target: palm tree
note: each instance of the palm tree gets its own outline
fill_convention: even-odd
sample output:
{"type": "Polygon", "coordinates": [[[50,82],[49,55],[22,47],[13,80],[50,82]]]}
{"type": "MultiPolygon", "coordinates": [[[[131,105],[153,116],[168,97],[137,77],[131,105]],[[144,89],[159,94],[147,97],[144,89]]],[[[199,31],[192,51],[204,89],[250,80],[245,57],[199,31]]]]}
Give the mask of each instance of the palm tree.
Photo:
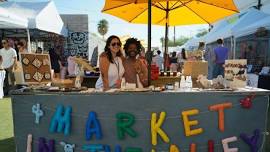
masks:
{"type": "Polygon", "coordinates": [[[102,21],[101,19],[97,25],[97,28],[100,35],[102,35],[102,36],[104,40],[104,35],[108,32],[109,24],[108,26],[108,21],[104,19],[102,19],[102,21]]]}

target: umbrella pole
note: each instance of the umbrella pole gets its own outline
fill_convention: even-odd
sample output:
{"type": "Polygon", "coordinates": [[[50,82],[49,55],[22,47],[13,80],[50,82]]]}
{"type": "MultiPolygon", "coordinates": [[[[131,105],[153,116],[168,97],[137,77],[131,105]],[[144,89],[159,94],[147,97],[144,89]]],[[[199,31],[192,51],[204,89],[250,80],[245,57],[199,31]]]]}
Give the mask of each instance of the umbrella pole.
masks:
{"type": "Polygon", "coordinates": [[[151,13],[152,0],[148,0],[148,47],[146,55],[147,60],[148,64],[148,86],[152,85],[151,84],[151,65],[152,59],[151,44],[151,22],[152,18],[151,13]]]}
{"type": "Polygon", "coordinates": [[[168,32],[169,24],[168,26],[169,12],[169,1],[167,1],[166,17],[165,34],[165,49],[163,59],[164,57],[164,71],[170,70],[168,68],[167,70],[166,63],[168,63],[167,59],[168,60],[167,56],[168,50],[168,32]]]}

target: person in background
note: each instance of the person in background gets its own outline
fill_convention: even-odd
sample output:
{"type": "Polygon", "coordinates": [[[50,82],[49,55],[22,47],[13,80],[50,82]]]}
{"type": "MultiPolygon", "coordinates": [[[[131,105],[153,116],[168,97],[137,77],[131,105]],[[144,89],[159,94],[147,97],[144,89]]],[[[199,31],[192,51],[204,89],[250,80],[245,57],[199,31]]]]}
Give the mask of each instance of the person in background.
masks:
{"type": "Polygon", "coordinates": [[[170,66],[170,70],[173,72],[177,71],[178,67],[177,56],[175,55],[177,55],[175,51],[172,53],[172,57],[170,59],[170,64],[171,62],[170,66]]]}
{"type": "Polygon", "coordinates": [[[52,49],[49,49],[49,54],[51,62],[51,66],[54,71],[54,77],[56,78],[60,78],[60,71],[62,67],[62,65],[60,57],[55,51],[54,48],[50,48],[52,49]]]}
{"type": "Polygon", "coordinates": [[[161,52],[159,49],[157,52],[157,55],[154,57],[152,62],[154,63],[152,64],[156,64],[159,68],[160,71],[163,71],[163,66],[164,60],[162,56],[161,58],[161,52]]]}
{"type": "Polygon", "coordinates": [[[14,86],[15,79],[13,71],[16,67],[17,55],[15,50],[9,46],[8,40],[6,39],[5,39],[1,41],[3,47],[4,48],[0,49],[0,56],[2,56],[2,63],[1,65],[6,72],[4,83],[4,94],[7,95],[10,89],[10,86],[14,86]],[[9,80],[9,78],[11,83],[10,85],[9,80]]]}
{"type": "Polygon", "coordinates": [[[215,63],[215,56],[214,49],[212,49],[209,45],[206,49],[205,54],[205,59],[208,63],[208,79],[211,80],[213,79],[213,75],[215,63]]]}
{"type": "Polygon", "coordinates": [[[17,45],[19,41],[16,39],[14,41],[14,48],[16,52],[17,56],[17,60],[19,60],[19,50],[17,46],[17,45]]]}
{"type": "Polygon", "coordinates": [[[67,59],[68,67],[67,66],[68,74],[68,75],[73,76],[77,75],[76,74],[76,71],[75,70],[76,64],[74,60],[75,56],[74,55],[70,55],[67,59]]]}
{"type": "Polygon", "coordinates": [[[229,49],[225,47],[224,48],[223,41],[222,39],[218,39],[217,42],[218,46],[214,49],[215,59],[215,63],[214,67],[213,78],[215,78],[219,75],[222,75],[224,78],[224,64],[226,59],[227,61],[229,53],[229,49]]]}
{"type": "Polygon", "coordinates": [[[149,86],[148,85],[148,74],[147,67],[140,59],[136,59],[137,55],[141,53],[140,52],[142,47],[140,41],[134,38],[129,38],[128,40],[127,38],[124,48],[126,56],[126,57],[123,63],[125,70],[124,76],[127,83],[132,83],[137,84],[137,87],[141,86],[140,85],[141,83],[143,87],[149,86]]]}
{"type": "Polygon", "coordinates": [[[37,47],[36,54],[42,54],[42,48],[41,47],[37,47]]]}
{"type": "Polygon", "coordinates": [[[179,71],[182,72],[184,64],[184,62],[188,59],[186,57],[186,53],[185,48],[182,48],[181,52],[178,53],[177,58],[177,62],[179,63],[179,67],[180,67],[179,71]]]}
{"type": "Polygon", "coordinates": [[[118,36],[112,35],[107,39],[104,51],[100,56],[99,61],[99,65],[100,71],[101,73],[99,78],[96,83],[95,87],[98,89],[102,89],[105,91],[111,88],[120,88],[121,86],[121,81],[125,71],[122,61],[121,57],[123,57],[122,53],[121,52],[121,42],[118,36]]]}
{"type": "Polygon", "coordinates": [[[27,49],[26,49],[24,44],[22,42],[18,42],[17,45],[18,50],[19,52],[17,53],[27,53],[27,49]]]}
{"type": "Polygon", "coordinates": [[[164,71],[170,71],[170,63],[171,65],[170,60],[170,55],[168,53],[164,55],[165,57],[165,59],[164,63],[165,61],[165,66],[164,71]]]}
{"type": "Polygon", "coordinates": [[[22,43],[24,48],[27,48],[27,41],[24,39],[20,39],[19,43],[20,41],[22,43]]]}
{"type": "Polygon", "coordinates": [[[198,51],[197,49],[196,56],[196,60],[204,60],[205,58],[204,54],[205,56],[205,43],[203,42],[199,42],[198,51]]]}

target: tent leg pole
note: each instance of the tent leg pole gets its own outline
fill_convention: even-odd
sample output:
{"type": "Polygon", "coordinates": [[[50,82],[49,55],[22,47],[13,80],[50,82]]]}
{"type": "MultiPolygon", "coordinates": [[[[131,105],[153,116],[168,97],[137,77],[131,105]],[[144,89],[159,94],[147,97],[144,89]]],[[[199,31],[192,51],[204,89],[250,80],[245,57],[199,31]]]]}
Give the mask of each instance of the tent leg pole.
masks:
{"type": "Polygon", "coordinates": [[[27,34],[28,44],[28,50],[27,48],[29,54],[31,51],[31,46],[30,33],[29,29],[25,29],[27,30],[27,34]]]}
{"type": "Polygon", "coordinates": [[[234,55],[233,56],[235,60],[236,56],[236,38],[233,37],[233,42],[234,44],[233,47],[234,45],[233,50],[234,55]]]}
{"type": "Polygon", "coordinates": [[[168,57],[167,59],[168,49],[168,34],[169,22],[168,24],[169,18],[169,1],[167,1],[166,17],[166,21],[165,32],[165,49],[163,59],[164,57],[164,71],[167,71],[171,69],[167,69],[166,64],[168,61],[167,62],[168,57]]]}
{"type": "Polygon", "coordinates": [[[151,24],[152,18],[151,14],[152,10],[151,11],[152,4],[152,0],[148,0],[148,48],[146,53],[146,57],[148,64],[148,84],[150,87],[151,83],[151,66],[152,58],[151,43],[151,24]]]}

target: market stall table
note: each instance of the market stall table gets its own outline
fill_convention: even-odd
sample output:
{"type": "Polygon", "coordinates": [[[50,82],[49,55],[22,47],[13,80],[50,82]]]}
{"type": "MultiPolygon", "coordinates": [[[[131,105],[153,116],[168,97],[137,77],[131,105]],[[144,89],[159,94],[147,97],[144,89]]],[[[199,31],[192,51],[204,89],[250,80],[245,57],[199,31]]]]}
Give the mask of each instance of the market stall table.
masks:
{"type": "Polygon", "coordinates": [[[63,143],[74,145],[76,151],[90,151],[94,149],[109,151],[119,150],[120,146],[123,151],[144,152],[153,150],[160,151],[169,151],[170,145],[177,145],[180,151],[189,151],[189,148],[192,143],[196,144],[197,151],[202,152],[207,152],[208,140],[214,147],[215,151],[223,151],[222,141],[232,140],[235,135],[238,140],[228,143],[230,148],[239,148],[240,151],[249,152],[249,146],[244,141],[240,134],[250,137],[254,135],[258,138],[257,146],[261,151],[265,146],[265,139],[267,116],[269,97],[269,91],[256,89],[246,89],[236,91],[204,91],[196,90],[189,92],[114,92],[110,93],[98,92],[80,93],[72,92],[68,93],[64,92],[23,92],[15,91],[11,93],[12,101],[14,129],[14,133],[17,151],[25,151],[27,147],[27,139],[31,139],[30,133],[32,136],[32,147],[33,151],[38,151],[38,148],[50,148],[55,147],[56,151],[63,151],[63,143]],[[225,107],[224,114],[224,126],[217,111],[218,107],[221,109],[225,107]],[[247,108],[248,105],[241,105],[239,101],[246,101],[250,97],[252,103],[251,107],[247,108]]]}
{"type": "Polygon", "coordinates": [[[153,80],[151,81],[151,85],[153,85],[157,87],[160,87],[165,85],[166,84],[174,84],[176,82],[180,82],[181,77],[179,76],[159,76],[157,80],[153,80]]]}
{"type": "Polygon", "coordinates": [[[270,89],[270,75],[259,75],[258,86],[258,88],[269,89],[270,89]]]}

